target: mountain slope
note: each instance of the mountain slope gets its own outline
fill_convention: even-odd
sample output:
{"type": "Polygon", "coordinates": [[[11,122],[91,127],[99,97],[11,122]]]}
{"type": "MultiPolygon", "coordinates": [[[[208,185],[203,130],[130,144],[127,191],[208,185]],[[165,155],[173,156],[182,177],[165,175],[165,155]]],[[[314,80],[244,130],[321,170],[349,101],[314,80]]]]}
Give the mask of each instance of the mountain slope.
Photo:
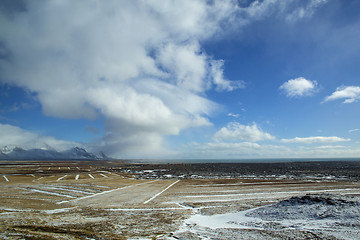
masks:
{"type": "Polygon", "coordinates": [[[55,159],[61,160],[64,159],[109,159],[104,153],[100,152],[99,154],[89,153],[84,149],[79,147],[75,147],[64,151],[59,152],[53,149],[32,149],[26,150],[20,147],[14,146],[16,147],[10,147],[6,146],[0,150],[0,159],[5,160],[21,160],[50,159],[48,160],[55,159]]]}

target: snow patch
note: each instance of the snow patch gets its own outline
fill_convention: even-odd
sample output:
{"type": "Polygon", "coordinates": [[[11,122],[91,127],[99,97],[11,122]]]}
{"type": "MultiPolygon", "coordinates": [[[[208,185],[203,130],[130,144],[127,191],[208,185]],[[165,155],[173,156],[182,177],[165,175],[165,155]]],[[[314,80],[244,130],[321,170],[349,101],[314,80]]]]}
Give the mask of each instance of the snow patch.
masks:
{"type": "Polygon", "coordinates": [[[247,214],[247,216],[260,218],[264,220],[271,221],[293,220],[304,219],[312,220],[333,219],[342,219],[346,220],[357,219],[360,227],[360,203],[353,198],[337,195],[320,194],[314,195],[309,194],[301,197],[293,197],[287,200],[282,201],[277,204],[261,208],[254,210],[247,214]]]}
{"type": "Polygon", "coordinates": [[[360,204],[359,199],[342,195],[326,194],[308,194],[304,196],[293,197],[275,204],[256,208],[234,213],[220,214],[209,216],[198,214],[194,215],[185,221],[181,229],[175,233],[192,232],[196,232],[201,235],[205,231],[216,231],[216,229],[246,229],[269,230],[277,231],[287,229],[293,229],[325,234],[342,239],[360,239],[360,204]]]}
{"type": "Polygon", "coordinates": [[[76,208],[77,207],[74,207],[70,208],[63,208],[51,210],[44,210],[45,213],[50,214],[54,214],[68,212],[76,208]]]}

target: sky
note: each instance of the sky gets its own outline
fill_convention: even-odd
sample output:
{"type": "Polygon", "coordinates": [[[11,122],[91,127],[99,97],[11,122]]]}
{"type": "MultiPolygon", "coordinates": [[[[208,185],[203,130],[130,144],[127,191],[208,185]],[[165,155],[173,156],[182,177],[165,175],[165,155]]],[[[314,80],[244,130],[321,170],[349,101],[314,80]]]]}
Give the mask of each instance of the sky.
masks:
{"type": "Polygon", "coordinates": [[[231,0],[227,1],[161,0],[106,0],[60,0],[36,1],[2,0],[0,4],[0,146],[19,146],[25,149],[37,148],[63,150],[77,145],[93,152],[102,151],[109,156],[117,158],[206,159],[303,158],[360,157],[360,2],[356,0],[231,0]]]}

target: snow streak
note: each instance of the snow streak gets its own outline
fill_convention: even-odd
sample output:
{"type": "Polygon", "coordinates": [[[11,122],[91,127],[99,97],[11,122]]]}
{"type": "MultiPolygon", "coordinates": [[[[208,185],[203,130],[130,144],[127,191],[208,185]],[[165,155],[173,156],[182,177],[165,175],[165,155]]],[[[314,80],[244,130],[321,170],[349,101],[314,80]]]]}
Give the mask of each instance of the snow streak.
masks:
{"type": "Polygon", "coordinates": [[[31,188],[20,188],[20,189],[36,192],[43,193],[45,194],[58,196],[70,198],[76,198],[76,197],[69,195],[59,193],[47,191],[37,189],[31,188]]]}
{"type": "MultiPolygon", "coordinates": [[[[108,193],[115,191],[124,189],[129,188],[136,186],[137,186],[157,181],[159,180],[155,180],[153,181],[145,182],[137,184],[127,186],[119,188],[113,189],[111,190],[98,193],[88,196],[86,196],[78,198],[71,200],[72,201],[77,201],[93,197],[97,197],[96,196],[108,193]]],[[[59,204],[70,202],[68,201],[61,201],[59,202],[56,203],[59,204]]]]}
{"type": "Polygon", "coordinates": [[[68,176],[66,175],[64,176],[59,178],[55,181],[59,181],[68,176]]]}
{"type": "Polygon", "coordinates": [[[180,181],[181,180],[179,180],[175,181],[175,182],[171,184],[163,190],[152,197],[143,203],[146,204],[148,203],[160,195],[174,185],[180,181]]]}

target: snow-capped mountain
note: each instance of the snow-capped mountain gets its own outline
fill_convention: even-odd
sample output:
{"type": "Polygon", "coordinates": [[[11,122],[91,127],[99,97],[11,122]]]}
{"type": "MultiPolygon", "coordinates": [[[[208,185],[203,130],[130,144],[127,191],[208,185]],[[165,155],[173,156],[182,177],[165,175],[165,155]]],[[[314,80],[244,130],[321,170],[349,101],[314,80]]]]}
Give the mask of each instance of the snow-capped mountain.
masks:
{"type": "Polygon", "coordinates": [[[0,151],[0,159],[6,159],[7,157],[8,156],[0,151]]]}
{"type": "Polygon", "coordinates": [[[105,154],[101,152],[98,154],[90,153],[85,150],[85,149],[79,147],[75,147],[68,150],[60,152],[63,155],[68,157],[66,158],[75,159],[102,159],[107,158],[105,154]]]}
{"type": "Polygon", "coordinates": [[[57,151],[51,148],[41,149],[32,149],[26,150],[20,147],[16,146],[4,146],[0,151],[0,159],[7,160],[23,160],[50,159],[48,160],[55,159],[95,159],[109,159],[102,151],[98,154],[88,152],[84,149],[79,147],[75,147],[64,151],[57,151]]]}

